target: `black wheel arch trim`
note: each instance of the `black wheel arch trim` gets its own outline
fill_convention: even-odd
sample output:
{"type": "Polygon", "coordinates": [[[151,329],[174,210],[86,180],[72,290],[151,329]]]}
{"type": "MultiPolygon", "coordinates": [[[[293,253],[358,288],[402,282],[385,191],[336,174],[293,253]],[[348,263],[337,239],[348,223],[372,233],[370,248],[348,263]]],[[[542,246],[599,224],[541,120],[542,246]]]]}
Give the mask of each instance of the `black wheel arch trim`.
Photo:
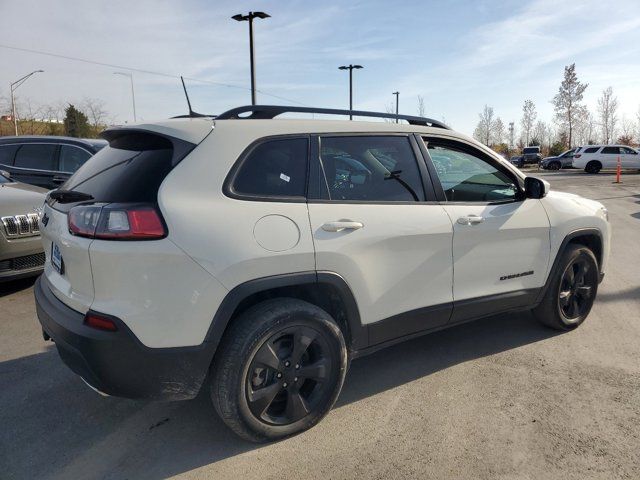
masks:
{"type": "Polygon", "coordinates": [[[562,255],[570,243],[576,238],[585,236],[594,235],[599,239],[601,251],[600,253],[600,257],[598,257],[598,252],[593,252],[598,263],[599,275],[599,280],[603,280],[604,274],[601,270],[602,266],[602,255],[604,255],[604,242],[602,232],[596,228],[585,228],[583,229],[574,230],[565,236],[557,252],[553,263],[550,269],[545,283],[539,293],[536,303],[537,304],[541,302],[555,276],[557,275],[560,268],[560,262],[562,255]]]}
{"type": "Polygon", "coordinates": [[[251,280],[238,285],[229,291],[218,308],[206,336],[205,341],[215,351],[233,317],[234,313],[240,305],[242,301],[255,294],[278,288],[311,285],[328,285],[336,289],[341,298],[346,311],[347,345],[349,349],[356,350],[366,347],[368,343],[368,330],[361,322],[359,310],[354,296],[349,286],[343,277],[334,272],[324,271],[306,271],[301,272],[270,276],[251,280]]]}

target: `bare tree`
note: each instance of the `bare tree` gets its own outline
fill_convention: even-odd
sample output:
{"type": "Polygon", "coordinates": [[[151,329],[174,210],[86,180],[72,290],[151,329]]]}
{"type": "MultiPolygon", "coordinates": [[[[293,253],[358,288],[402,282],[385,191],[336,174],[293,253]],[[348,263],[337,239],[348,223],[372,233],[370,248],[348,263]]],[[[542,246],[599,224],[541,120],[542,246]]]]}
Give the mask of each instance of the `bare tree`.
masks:
{"type": "Polygon", "coordinates": [[[108,120],[108,113],[105,109],[105,102],[102,100],[85,97],[81,104],[81,109],[87,116],[91,125],[94,129],[97,132],[105,126],[108,120]]]}
{"type": "Polygon", "coordinates": [[[617,109],[618,105],[617,98],[613,96],[613,91],[611,86],[602,91],[602,95],[598,100],[598,109],[600,124],[602,131],[602,137],[605,144],[609,144],[615,136],[615,130],[617,122],[617,109]]]}
{"type": "Polygon", "coordinates": [[[418,116],[424,117],[426,113],[426,109],[424,99],[424,97],[418,94],[417,99],[417,104],[418,116]]]}
{"type": "Polygon", "coordinates": [[[535,105],[532,100],[528,99],[524,101],[523,110],[523,116],[521,120],[521,125],[523,130],[522,134],[524,138],[525,146],[528,146],[531,136],[532,130],[534,126],[537,115],[535,105]]]}
{"type": "Polygon", "coordinates": [[[547,139],[547,126],[545,122],[541,120],[538,120],[535,125],[532,135],[535,138],[539,140],[541,148],[542,146],[543,148],[547,139]]]}
{"type": "Polygon", "coordinates": [[[493,108],[485,104],[483,111],[479,115],[480,120],[477,125],[473,135],[476,139],[488,146],[490,145],[495,127],[495,121],[493,108]]]}
{"type": "Polygon", "coordinates": [[[505,130],[504,124],[500,117],[497,118],[494,124],[492,135],[492,140],[491,138],[493,144],[502,144],[504,141],[506,135],[505,130]]]}
{"type": "Polygon", "coordinates": [[[633,120],[628,119],[627,117],[623,115],[620,125],[620,135],[617,141],[618,143],[622,143],[630,146],[633,142],[635,134],[636,126],[633,120]]]}
{"type": "Polygon", "coordinates": [[[579,82],[575,69],[575,63],[564,68],[564,77],[558,92],[554,97],[552,101],[554,106],[556,121],[567,130],[569,147],[573,146],[573,130],[577,119],[584,107],[581,103],[583,96],[588,84],[579,82]]]}

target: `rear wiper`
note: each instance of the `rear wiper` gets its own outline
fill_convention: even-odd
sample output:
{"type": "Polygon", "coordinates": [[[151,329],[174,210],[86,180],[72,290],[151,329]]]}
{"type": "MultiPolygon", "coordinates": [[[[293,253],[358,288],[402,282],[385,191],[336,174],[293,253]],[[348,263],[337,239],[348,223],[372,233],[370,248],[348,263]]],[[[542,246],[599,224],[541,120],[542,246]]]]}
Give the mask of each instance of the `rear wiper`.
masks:
{"type": "Polygon", "coordinates": [[[53,190],[48,197],[61,203],[70,203],[74,202],[83,201],[93,200],[95,198],[89,194],[81,192],[69,190],[53,190]]]}

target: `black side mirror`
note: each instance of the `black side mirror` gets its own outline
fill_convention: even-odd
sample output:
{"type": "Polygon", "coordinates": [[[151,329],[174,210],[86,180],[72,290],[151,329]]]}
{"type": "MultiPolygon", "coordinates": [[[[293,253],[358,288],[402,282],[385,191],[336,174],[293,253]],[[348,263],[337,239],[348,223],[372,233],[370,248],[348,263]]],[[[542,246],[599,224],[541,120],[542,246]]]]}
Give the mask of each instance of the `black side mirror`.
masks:
{"type": "Polygon", "coordinates": [[[550,184],[544,180],[534,177],[526,177],[524,181],[525,193],[526,198],[540,199],[546,196],[549,190],[550,184]]]}

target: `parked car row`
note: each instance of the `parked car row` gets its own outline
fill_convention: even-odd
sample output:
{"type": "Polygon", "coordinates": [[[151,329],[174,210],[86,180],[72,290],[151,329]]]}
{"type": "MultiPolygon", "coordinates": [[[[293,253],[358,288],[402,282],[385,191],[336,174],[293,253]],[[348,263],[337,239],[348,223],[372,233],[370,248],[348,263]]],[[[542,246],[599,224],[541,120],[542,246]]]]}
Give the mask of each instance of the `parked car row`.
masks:
{"type": "Polygon", "coordinates": [[[109,143],[104,140],[71,138],[51,136],[13,136],[0,138],[0,282],[37,275],[42,272],[45,260],[38,222],[47,191],[58,187],[63,183],[94,154],[109,143]]]}

